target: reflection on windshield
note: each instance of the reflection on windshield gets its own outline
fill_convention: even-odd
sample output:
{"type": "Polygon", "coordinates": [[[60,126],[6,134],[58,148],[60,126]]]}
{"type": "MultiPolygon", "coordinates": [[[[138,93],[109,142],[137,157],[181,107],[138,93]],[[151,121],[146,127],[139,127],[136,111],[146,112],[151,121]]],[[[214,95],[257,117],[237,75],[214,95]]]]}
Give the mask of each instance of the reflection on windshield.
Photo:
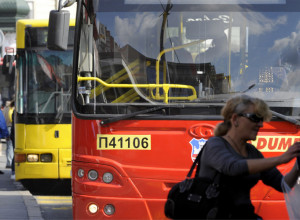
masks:
{"type": "Polygon", "coordinates": [[[49,51],[40,51],[36,53],[34,52],[28,52],[28,80],[25,84],[23,93],[28,95],[24,100],[25,112],[30,113],[56,113],[59,111],[70,112],[70,103],[69,105],[70,94],[72,65],[72,52],[70,51],[65,52],[49,51]]]}
{"type": "MultiPolygon", "coordinates": [[[[231,12],[225,11],[209,12],[201,11],[197,12],[181,11],[175,0],[172,5],[167,5],[168,0],[161,5],[161,11],[115,12],[97,12],[95,27],[99,33],[93,45],[93,56],[96,61],[93,72],[80,69],[80,78],[78,86],[78,99],[81,104],[96,103],[187,103],[199,103],[209,100],[223,100],[242,91],[265,99],[279,106],[285,106],[284,102],[288,101],[290,105],[299,107],[300,89],[299,85],[300,25],[298,12],[291,12],[237,11],[231,12]]],[[[82,41],[88,41],[84,38],[89,32],[87,27],[81,34],[82,41]]],[[[285,1],[270,1],[264,3],[284,4],[285,1]]],[[[133,0],[127,0],[126,4],[134,4],[133,0]]],[[[86,46],[84,42],[81,46],[82,52],[86,46]]],[[[80,63],[84,63],[84,59],[80,58],[80,63]]]]}

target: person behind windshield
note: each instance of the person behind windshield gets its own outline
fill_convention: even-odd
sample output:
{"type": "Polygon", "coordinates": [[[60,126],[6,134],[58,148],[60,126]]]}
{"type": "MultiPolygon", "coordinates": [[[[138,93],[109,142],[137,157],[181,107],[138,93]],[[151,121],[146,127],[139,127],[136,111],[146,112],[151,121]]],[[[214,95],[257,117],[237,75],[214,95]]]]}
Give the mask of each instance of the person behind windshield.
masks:
{"type": "Polygon", "coordinates": [[[199,176],[213,178],[217,172],[221,172],[221,186],[225,187],[221,194],[221,203],[217,217],[224,219],[263,219],[255,213],[250,197],[250,191],[260,179],[265,184],[272,187],[278,191],[282,192],[282,180],[292,188],[295,184],[300,174],[296,161],[291,171],[284,176],[279,171],[276,166],[290,162],[291,160],[300,155],[300,143],[297,142],[290,146],[285,153],[281,154],[280,156],[265,158],[260,151],[247,141],[256,139],[257,134],[260,128],[263,127],[263,122],[271,119],[272,115],[268,106],[263,100],[245,95],[241,95],[230,99],[222,109],[221,114],[224,118],[223,122],[218,124],[214,132],[215,136],[209,139],[201,157],[199,176]]]}

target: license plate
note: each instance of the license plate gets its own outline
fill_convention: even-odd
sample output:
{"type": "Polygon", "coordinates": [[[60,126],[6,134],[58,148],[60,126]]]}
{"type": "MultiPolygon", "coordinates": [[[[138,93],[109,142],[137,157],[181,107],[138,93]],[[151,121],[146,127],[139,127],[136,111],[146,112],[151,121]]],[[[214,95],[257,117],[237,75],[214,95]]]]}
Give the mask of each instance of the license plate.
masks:
{"type": "Polygon", "coordinates": [[[106,135],[98,134],[97,137],[97,149],[100,150],[151,150],[151,135],[106,135]]]}

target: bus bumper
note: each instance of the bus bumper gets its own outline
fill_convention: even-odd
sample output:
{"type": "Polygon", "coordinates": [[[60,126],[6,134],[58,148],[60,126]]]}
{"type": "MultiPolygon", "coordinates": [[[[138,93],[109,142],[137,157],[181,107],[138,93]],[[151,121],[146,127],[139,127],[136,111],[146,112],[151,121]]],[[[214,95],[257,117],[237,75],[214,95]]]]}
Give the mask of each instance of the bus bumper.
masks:
{"type": "Polygon", "coordinates": [[[117,219],[167,219],[164,214],[163,206],[164,207],[165,200],[158,200],[156,199],[147,201],[143,199],[122,198],[118,198],[93,196],[80,195],[73,192],[72,196],[73,200],[73,207],[77,208],[73,209],[73,219],[105,219],[103,218],[117,219]]]}

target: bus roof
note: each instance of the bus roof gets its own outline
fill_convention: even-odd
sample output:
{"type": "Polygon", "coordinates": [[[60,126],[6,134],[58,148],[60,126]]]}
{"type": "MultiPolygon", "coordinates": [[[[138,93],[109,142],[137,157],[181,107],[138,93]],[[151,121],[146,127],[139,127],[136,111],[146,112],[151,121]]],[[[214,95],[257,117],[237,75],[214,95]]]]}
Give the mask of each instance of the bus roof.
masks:
{"type": "MultiPolygon", "coordinates": [[[[48,19],[21,19],[16,22],[16,42],[17,48],[25,49],[25,28],[28,27],[48,27],[48,19]]],[[[75,19],[70,19],[70,26],[75,26],[75,19]]]]}

